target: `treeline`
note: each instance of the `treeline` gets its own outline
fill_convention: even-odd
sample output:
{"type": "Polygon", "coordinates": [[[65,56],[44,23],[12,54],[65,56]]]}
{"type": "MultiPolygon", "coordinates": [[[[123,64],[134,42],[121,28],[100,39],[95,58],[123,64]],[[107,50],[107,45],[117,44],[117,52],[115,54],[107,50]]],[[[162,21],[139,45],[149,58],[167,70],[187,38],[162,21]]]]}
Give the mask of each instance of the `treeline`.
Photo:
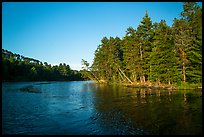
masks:
{"type": "Polygon", "coordinates": [[[169,84],[169,85],[177,83],[202,83],[202,8],[195,2],[185,2],[183,5],[183,10],[181,13],[181,18],[177,19],[175,18],[171,27],[166,24],[165,19],[158,22],[152,23],[147,11],[146,11],[145,15],[136,29],[129,27],[126,32],[126,35],[121,39],[117,37],[109,37],[111,38],[104,37],[95,52],[94,61],[90,67],[86,60],[82,60],[82,65],[84,65],[83,74],[88,77],[99,82],[101,81],[110,82],[120,82],[118,83],[127,82],[132,83],[136,82],[143,83],[147,82],[161,84],[159,83],[169,84]]]}
{"type": "Polygon", "coordinates": [[[2,80],[5,81],[72,81],[83,80],[83,79],[80,72],[76,70],[72,70],[68,65],[64,63],[60,63],[59,65],[52,66],[46,62],[42,62],[38,60],[26,57],[23,56],[18,54],[14,54],[11,52],[7,50],[2,49],[2,80]]]}

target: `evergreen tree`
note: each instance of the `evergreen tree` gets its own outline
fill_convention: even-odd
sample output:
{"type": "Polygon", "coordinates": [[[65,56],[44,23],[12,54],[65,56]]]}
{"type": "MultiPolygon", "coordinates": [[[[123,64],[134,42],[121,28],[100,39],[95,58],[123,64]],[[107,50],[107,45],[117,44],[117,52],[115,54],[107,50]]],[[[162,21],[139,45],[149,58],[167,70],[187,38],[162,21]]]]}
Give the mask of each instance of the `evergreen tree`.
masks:
{"type": "Polygon", "coordinates": [[[145,82],[146,80],[147,77],[148,79],[150,72],[150,63],[149,65],[150,56],[151,50],[152,52],[153,31],[152,26],[153,28],[152,22],[149,16],[148,17],[148,12],[146,11],[145,15],[142,20],[140,25],[138,26],[137,31],[137,35],[139,38],[139,42],[140,58],[140,64],[142,68],[141,70],[140,79],[141,82],[145,82]]]}
{"type": "Polygon", "coordinates": [[[150,79],[153,81],[157,81],[155,82],[160,83],[161,80],[164,83],[168,83],[170,84],[174,82],[178,82],[179,81],[179,77],[180,75],[178,69],[178,59],[176,55],[176,50],[175,46],[173,42],[172,29],[166,24],[165,20],[161,20],[161,22],[159,23],[155,23],[155,32],[153,46],[154,46],[152,51],[150,55],[150,66],[151,64],[150,73],[150,79]]]}
{"type": "Polygon", "coordinates": [[[94,71],[96,71],[98,75],[98,77],[102,80],[107,80],[106,73],[106,69],[107,63],[106,65],[107,57],[107,52],[106,47],[108,46],[106,46],[108,42],[108,40],[105,36],[101,41],[101,43],[97,48],[95,51],[94,61],[92,65],[93,72],[94,71]]]}
{"type": "Polygon", "coordinates": [[[123,67],[128,77],[129,76],[131,80],[132,78],[132,81],[137,81],[141,73],[141,69],[140,58],[139,41],[139,40],[136,34],[136,30],[135,30],[131,27],[130,26],[127,30],[126,36],[124,37],[122,43],[123,41],[123,46],[121,48],[123,52],[123,67]]]}
{"type": "Polygon", "coordinates": [[[180,64],[182,71],[183,82],[186,82],[186,70],[190,62],[189,61],[189,60],[186,55],[189,50],[189,48],[192,44],[192,38],[190,34],[190,31],[191,29],[189,25],[185,20],[181,19],[180,20],[174,19],[173,29],[174,31],[174,41],[176,46],[178,50],[178,52],[180,55],[180,64]]]}
{"type": "Polygon", "coordinates": [[[136,30],[131,27],[127,28],[126,34],[122,40],[118,38],[109,37],[109,39],[105,37],[101,40],[101,43],[98,47],[95,52],[94,61],[91,67],[91,71],[97,75],[100,80],[113,81],[117,81],[121,82],[126,81],[130,82],[140,80],[141,83],[149,80],[153,82],[162,83],[166,83],[170,84],[175,83],[180,83],[181,79],[184,82],[197,83],[202,82],[202,39],[202,9],[194,2],[185,2],[183,6],[184,10],[181,14],[182,18],[180,19],[174,19],[173,27],[169,27],[163,19],[161,22],[152,24],[152,22],[147,12],[141,21],[141,23],[136,30]]]}
{"type": "Polygon", "coordinates": [[[93,61],[92,67],[93,71],[97,71],[98,75],[99,78],[106,81],[115,81],[119,80],[118,70],[121,66],[122,60],[122,52],[120,49],[121,44],[121,40],[117,37],[116,38],[110,37],[110,39],[108,39],[105,37],[101,40],[102,44],[98,46],[97,50],[95,52],[94,63],[93,61]]]}
{"type": "Polygon", "coordinates": [[[186,55],[189,60],[190,64],[186,71],[187,75],[187,80],[190,82],[196,82],[194,83],[202,82],[202,8],[199,6],[198,6],[196,2],[184,2],[183,5],[183,11],[181,14],[183,19],[187,22],[190,27],[190,35],[192,39],[192,42],[186,55]]]}
{"type": "Polygon", "coordinates": [[[62,64],[61,62],[59,66],[52,66],[46,62],[43,63],[35,59],[30,58],[17,54],[13,54],[12,52],[2,49],[2,67],[3,81],[38,81],[61,80],[67,80],[65,81],[74,80],[83,80],[82,76],[81,76],[80,72],[71,70],[71,68],[69,66],[64,63],[62,64]]]}
{"type": "Polygon", "coordinates": [[[194,2],[185,2],[183,5],[183,12],[181,12],[182,18],[180,19],[175,19],[173,24],[174,34],[175,43],[177,46],[178,50],[180,54],[180,62],[182,70],[183,80],[185,82],[193,82],[195,83],[202,82],[202,13],[202,9],[194,2]]]}

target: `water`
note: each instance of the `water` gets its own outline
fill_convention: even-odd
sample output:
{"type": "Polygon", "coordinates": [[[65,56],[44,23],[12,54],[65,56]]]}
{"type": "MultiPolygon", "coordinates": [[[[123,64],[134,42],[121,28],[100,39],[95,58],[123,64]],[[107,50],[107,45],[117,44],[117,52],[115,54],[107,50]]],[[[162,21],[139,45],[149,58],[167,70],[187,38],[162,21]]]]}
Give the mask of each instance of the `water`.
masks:
{"type": "Polygon", "coordinates": [[[76,82],[22,82],[2,83],[2,134],[56,135],[121,135],[159,135],[174,134],[191,135],[202,134],[202,93],[199,91],[160,91],[122,87],[120,86],[111,86],[96,84],[90,81],[80,81],[76,82]]]}

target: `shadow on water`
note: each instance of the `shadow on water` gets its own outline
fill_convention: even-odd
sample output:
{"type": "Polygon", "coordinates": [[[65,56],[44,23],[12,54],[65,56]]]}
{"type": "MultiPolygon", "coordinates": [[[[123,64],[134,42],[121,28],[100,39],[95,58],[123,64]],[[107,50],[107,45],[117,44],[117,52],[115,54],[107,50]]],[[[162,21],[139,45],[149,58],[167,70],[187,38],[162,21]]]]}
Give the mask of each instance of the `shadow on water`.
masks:
{"type": "Polygon", "coordinates": [[[51,82],[38,82],[40,83],[36,83],[36,85],[49,84],[51,84],[51,82]]]}
{"type": "Polygon", "coordinates": [[[193,91],[180,91],[160,90],[136,89],[122,87],[118,86],[96,85],[90,85],[93,91],[97,91],[93,93],[94,103],[94,107],[96,112],[93,118],[99,122],[101,128],[109,134],[122,134],[130,135],[128,134],[145,135],[151,134],[158,135],[169,135],[180,134],[185,135],[202,134],[202,100],[200,96],[201,93],[193,91]]]}
{"type": "Polygon", "coordinates": [[[24,86],[18,89],[21,91],[29,93],[42,93],[42,90],[39,88],[41,85],[52,84],[51,82],[33,82],[32,84],[32,81],[30,85],[28,85],[24,86]]]}
{"type": "Polygon", "coordinates": [[[38,88],[35,87],[31,85],[28,86],[20,88],[20,91],[31,93],[42,93],[42,91],[38,88]]]}
{"type": "Polygon", "coordinates": [[[92,82],[83,81],[79,82],[51,82],[50,84],[41,82],[3,83],[2,92],[2,126],[3,134],[37,134],[42,135],[44,134],[59,135],[63,134],[68,135],[121,135],[172,135],[176,134],[189,135],[193,135],[202,134],[202,92],[190,91],[153,90],[144,89],[130,88],[114,85],[110,86],[103,84],[95,84],[92,82]]]}

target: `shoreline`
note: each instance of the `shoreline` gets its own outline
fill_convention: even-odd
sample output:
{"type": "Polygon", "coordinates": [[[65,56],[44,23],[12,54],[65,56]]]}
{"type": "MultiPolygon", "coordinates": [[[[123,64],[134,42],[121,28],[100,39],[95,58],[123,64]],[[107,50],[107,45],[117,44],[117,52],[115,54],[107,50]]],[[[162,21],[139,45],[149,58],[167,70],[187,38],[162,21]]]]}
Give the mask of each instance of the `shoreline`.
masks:
{"type": "Polygon", "coordinates": [[[142,88],[155,89],[159,89],[172,90],[176,90],[176,87],[172,86],[156,86],[142,85],[134,85],[128,84],[126,85],[127,84],[123,85],[123,86],[131,88],[142,88]]]}
{"type": "Polygon", "coordinates": [[[159,84],[153,84],[149,82],[142,83],[138,83],[134,82],[130,84],[131,83],[125,83],[111,82],[107,82],[103,80],[104,81],[96,82],[98,81],[94,81],[95,83],[100,84],[107,84],[114,85],[112,84],[121,85],[125,87],[132,88],[141,88],[154,89],[163,90],[161,89],[166,90],[198,90],[202,92],[202,85],[200,86],[197,85],[199,84],[193,84],[195,85],[187,83],[183,83],[179,85],[171,85],[163,84],[157,85],[159,84]]]}

